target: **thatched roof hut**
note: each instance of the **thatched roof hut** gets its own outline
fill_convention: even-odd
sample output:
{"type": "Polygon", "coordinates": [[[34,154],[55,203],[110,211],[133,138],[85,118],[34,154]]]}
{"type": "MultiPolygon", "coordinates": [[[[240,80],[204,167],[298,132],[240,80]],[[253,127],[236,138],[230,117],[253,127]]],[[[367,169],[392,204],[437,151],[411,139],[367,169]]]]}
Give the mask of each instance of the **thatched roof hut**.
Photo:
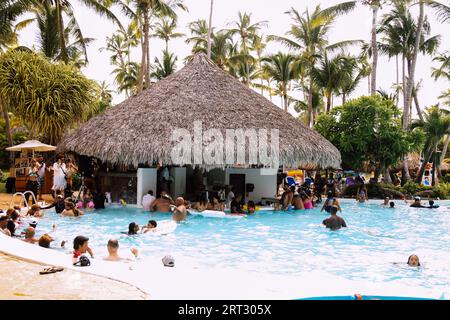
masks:
{"type": "Polygon", "coordinates": [[[280,164],[295,166],[330,168],[340,168],[341,160],[340,152],[327,140],[318,133],[306,127],[291,115],[287,113],[219,68],[203,54],[197,54],[184,68],[140,93],[127,99],[118,105],[91,119],[63,139],[58,146],[58,151],[69,151],[88,156],[96,157],[103,161],[118,164],[130,165],[162,163],[166,165],[172,165],[171,150],[176,143],[171,141],[172,131],[176,128],[184,128],[193,133],[193,121],[203,121],[203,131],[212,128],[219,129],[225,138],[225,129],[251,128],[258,129],[279,129],[279,138],[280,164]]]}

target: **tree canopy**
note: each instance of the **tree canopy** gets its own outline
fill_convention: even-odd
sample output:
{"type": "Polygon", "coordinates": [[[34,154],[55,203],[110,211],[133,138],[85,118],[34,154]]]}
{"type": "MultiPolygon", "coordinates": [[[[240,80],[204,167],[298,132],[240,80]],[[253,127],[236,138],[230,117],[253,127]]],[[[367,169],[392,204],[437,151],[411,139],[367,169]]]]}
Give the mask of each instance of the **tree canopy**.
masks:
{"type": "Polygon", "coordinates": [[[423,138],[422,132],[409,133],[402,130],[400,115],[393,101],[378,96],[364,96],[349,101],[342,106],[332,109],[330,113],[319,116],[315,129],[334,144],[342,152],[343,168],[361,169],[366,162],[373,164],[379,172],[390,166],[395,164],[410,151],[421,149],[423,138]]]}

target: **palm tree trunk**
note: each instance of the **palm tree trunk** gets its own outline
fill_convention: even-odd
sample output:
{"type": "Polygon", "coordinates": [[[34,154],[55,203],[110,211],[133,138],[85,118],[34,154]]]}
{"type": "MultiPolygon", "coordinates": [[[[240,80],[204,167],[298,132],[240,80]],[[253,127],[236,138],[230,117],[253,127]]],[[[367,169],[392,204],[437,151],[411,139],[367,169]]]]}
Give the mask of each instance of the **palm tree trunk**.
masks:
{"type": "MultiPolygon", "coordinates": [[[[422,36],[423,23],[424,19],[424,2],[419,0],[419,16],[417,26],[417,31],[414,48],[412,57],[411,62],[411,67],[409,70],[409,74],[406,87],[406,91],[404,105],[404,111],[409,108],[412,98],[414,82],[414,77],[420,43],[420,40],[422,36]]],[[[405,120],[409,120],[409,116],[408,118],[405,120]]]]}
{"type": "Polygon", "coordinates": [[[396,106],[398,109],[399,97],[398,91],[399,85],[399,68],[398,53],[396,56],[396,93],[397,91],[396,98],[396,106]]]}
{"type": "Polygon", "coordinates": [[[149,43],[150,37],[149,33],[150,23],[150,19],[147,12],[147,14],[144,14],[145,23],[144,24],[144,29],[145,45],[146,55],[147,55],[146,59],[145,80],[145,84],[144,88],[148,88],[150,85],[150,56],[149,43]]]}
{"type": "Polygon", "coordinates": [[[58,26],[59,38],[59,42],[61,53],[61,57],[64,62],[64,63],[68,64],[69,60],[69,59],[66,47],[65,38],[64,26],[63,19],[63,14],[60,1],[62,0],[58,0],[55,2],[58,18],[58,26]]]}
{"type": "Polygon", "coordinates": [[[287,83],[286,85],[285,83],[283,93],[284,105],[284,109],[287,113],[288,111],[288,102],[287,87],[287,83]]]}
{"type": "Polygon", "coordinates": [[[447,134],[446,139],[444,142],[443,148],[440,161],[441,165],[444,162],[445,158],[448,148],[448,146],[450,142],[450,134],[447,134]]]}
{"type": "Polygon", "coordinates": [[[414,102],[416,109],[418,115],[420,120],[423,121],[424,121],[424,119],[421,111],[417,94],[417,91],[414,87],[413,92],[413,96],[414,102]]]}
{"type": "Polygon", "coordinates": [[[372,5],[372,32],[371,30],[372,37],[371,41],[372,53],[372,65],[370,94],[375,96],[376,92],[376,75],[377,71],[378,55],[377,40],[376,36],[377,16],[378,10],[379,8],[377,4],[372,5]]]}
{"type": "Polygon", "coordinates": [[[421,184],[422,180],[426,167],[427,163],[429,163],[433,154],[433,152],[430,152],[424,160],[424,161],[421,166],[416,181],[419,184],[421,184]]]}
{"type": "Polygon", "coordinates": [[[212,26],[212,22],[213,8],[214,0],[211,0],[210,8],[209,21],[208,29],[207,48],[207,55],[210,60],[211,58],[211,38],[212,26]]]}
{"type": "Polygon", "coordinates": [[[167,53],[168,51],[168,44],[169,42],[166,38],[165,43],[165,49],[167,53]]]}
{"type": "Polygon", "coordinates": [[[140,71],[139,75],[137,92],[139,93],[140,92],[143,90],[143,86],[144,74],[146,66],[146,58],[147,56],[145,50],[145,37],[143,36],[144,32],[143,31],[144,27],[142,23],[141,26],[141,32],[142,36],[141,43],[141,62],[140,71]]]}
{"type": "Polygon", "coordinates": [[[327,92],[326,95],[327,102],[326,107],[326,113],[329,113],[331,108],[331,91],[329,92],[327,92]]]}
{"type": "Polygon", "coordinates": [[[346,102],[346,94],[344,91],[342,94],[342,104],[343,106],[346,102]]]}
{"type": "Polygon", "coordinates": [[[312,79],[310,78],[309,90],[308,95],[308,123],[309,127],[312,127],[313,125],[313,105],[312,107],[313,101],[313,92],[312,83],[312,79]]]}

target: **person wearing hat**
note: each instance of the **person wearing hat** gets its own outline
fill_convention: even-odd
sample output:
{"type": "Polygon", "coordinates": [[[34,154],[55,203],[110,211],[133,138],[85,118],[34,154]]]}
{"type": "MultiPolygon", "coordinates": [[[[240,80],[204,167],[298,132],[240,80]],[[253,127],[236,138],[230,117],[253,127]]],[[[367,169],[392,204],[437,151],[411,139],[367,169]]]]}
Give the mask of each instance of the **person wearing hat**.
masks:
{"type": "Polygon", "coordinates": [[[164,191],[162,191],[159,198],[155,199],[150,206],[150,211],[155,212],[171,212],[170,207],[171,204],[173,204],[173,201],[169,195],[164,191]]]}
{"type": "Polygon", "coordinates": [[[63,212],[65,208],[64,198],[60,190],[57,190],[56,195],[57,193],[56,198],[53,203],[48,206],[44,207],[41,207],[41,210],[49,209],[54,207],[57,214],[59,214],[63,212]]]}
{"type": "Polygon", "coordinates": [[[419,196],[415,196],[414,198],[414,202],[409,206],[411,207],[424,208],[426,207],[421,204],[421,198],[419,196]]]}

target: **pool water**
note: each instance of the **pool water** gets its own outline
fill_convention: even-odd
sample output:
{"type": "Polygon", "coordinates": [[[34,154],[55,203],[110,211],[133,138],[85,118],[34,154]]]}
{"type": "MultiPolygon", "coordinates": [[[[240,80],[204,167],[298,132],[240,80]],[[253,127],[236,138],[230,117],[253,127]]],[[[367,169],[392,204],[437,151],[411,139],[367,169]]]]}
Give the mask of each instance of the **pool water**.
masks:
{"type": "Polygon", "coordinates": [[[379,200],[361,204],[349,200],[341,202],[343,212],[339,214],[345,219],[348,227],[335,231],[328,230],[320,224],[329,214],[318,209],[289,212],[260,211],[254,215],[238,219],[210,218],[199,216],[189,216],[187,221],[180,223],[174,232],[166,235],[144,235],[128,236],[120,233],[127,231],[129,222],[135,222],[142,226],[152,219],[159,222],[172,219],[169,213],[149,213],[139,209],[126,207],[87,212],[80,218],[59,217],[56,213],[48,211],[37,227],[38,234],[49,230],[56,224],[54,235],[57,240],[52,246],[57,247],[60,240],[69,240],[66,247],[70,248],[74,237],[81,234],[90,237],[89,243],[97,257],[106,256],[106,245],[109,238],[117,238],[120,243],[120,249],[123,254],[132,246],[139,248],[141,256],[158,257],[169,254],[175,257],[186,257],[202,266],[226,268],[283,275],[298,275],[304,272],[323,272],[353,280],[377,282],[393,282],[414,287],[437,289],[450,292],[450,202],[439,201],[440,209],[429,209],[411,208],[400,201],[396,202],[396,209],[381,207],[379,200]],[[407,257],[413,253],[419,256],[422,266],[418,268],[406,266],[407,257]]]}

